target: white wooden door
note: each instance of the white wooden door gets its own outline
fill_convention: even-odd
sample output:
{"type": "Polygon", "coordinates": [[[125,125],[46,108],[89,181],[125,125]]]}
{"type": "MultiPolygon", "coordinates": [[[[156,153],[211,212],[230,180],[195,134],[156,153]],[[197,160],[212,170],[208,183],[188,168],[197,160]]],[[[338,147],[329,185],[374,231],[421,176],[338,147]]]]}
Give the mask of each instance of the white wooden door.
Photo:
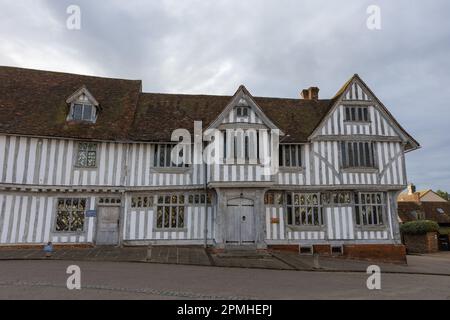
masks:
{"type": "Polygon", "coordinates": [[[114,207],[99,207],[97,220],[96,243],[98,245],[117,245],[119,238],[119,223],[120,207],[114,207]]]}
{"type": "Polygon", "coordinates": [[[254,205],[253,201],[246,199],[239,198],[230,200],[227,205],[227,243],[240,245],[254,243],[255,241],[254,205]]]}

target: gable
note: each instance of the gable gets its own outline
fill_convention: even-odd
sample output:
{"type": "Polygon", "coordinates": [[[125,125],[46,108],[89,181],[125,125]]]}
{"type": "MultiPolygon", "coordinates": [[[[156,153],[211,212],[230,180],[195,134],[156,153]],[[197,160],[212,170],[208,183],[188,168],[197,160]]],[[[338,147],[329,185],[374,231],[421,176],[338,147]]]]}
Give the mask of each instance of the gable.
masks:
{"type": "Polygon", "coordinates": [[[343,87],[334,98],[335,102],[333,106],[329,112],[314,131],[310,138],[315,138],[321,136],[348,135],[355,135],[385,137],[391,139],[398,139],[406,144],[409,150],[420,147],[418,143],[402,128],[386,108],[360,78],[355,74],[343,87]],[[363,117],[349,117],[347,113],[360,115],[365,114],[363,117]]]}
{"type": "Polygon", "coordinates": [[[420,201],[423,202],[442,202],[447,203],[447,201],[431,190],[430,190],[424,194],[424,195],[420,197],[420,201]]]}
{"type": "Polygon", "coordinates": [[[342,100],[345,101],[373,101],[372,97],[370,93],[366,91],[360,83],[354,79],[349,85],[345,92],[343,94],[342,100]]]}
{"type": "Polygon", "coordinates": [[[405,139],[400,130],[394,126],[390,120],[379,108],[376,104],[373,104],[360,106],[353,104],[347,104],[343,101],[337,105],[324,121],[317,134],[322,136],[345,135],[365,135],[385,137],[394,138],[405,139]],[[369,121],[367,122],[354,122],[346,121],[346,116],[347,108],[366,108],[369,121]]]}
{"type": "Polygon", "coordinates": [[[209,128],[218,128],[222,125],[233,124],[239,124],[246,123],[244,124],[263,125],[270,129],[276,129],[280,130],[280,134],[284,135],[281,129],[274,124],[264,113],[260,106],[255,101],[249,92],[244,86],[241,85],[229,103],[214,121],[210,124],[209,128]],[[240,116],[237,110],[242,108],[247,108],[247,116],[240,116]]]}
{"type": "Polygon", "coordinates": [[[89,103],[98,108],[99,104],[99,103],[86,87],[87,86],[82,86],[82,87],[72,94],[65,102],[69,104],[78,102],[85,103],[89,103]]]}
{"type": "Polygon", "coordinates": [[[251,106],[245,98],[242,98],[235,107],[229,110],[228,114],[225,114],[223,120],[220,124],[233,124],[237,123],[256,124],[263,124],[264,122],[258,114],[256,110],[251,106]],[[247,115],[243,116],[239,114],[239,109],[243,110],[241,109],[246,108],[247,115]]]}

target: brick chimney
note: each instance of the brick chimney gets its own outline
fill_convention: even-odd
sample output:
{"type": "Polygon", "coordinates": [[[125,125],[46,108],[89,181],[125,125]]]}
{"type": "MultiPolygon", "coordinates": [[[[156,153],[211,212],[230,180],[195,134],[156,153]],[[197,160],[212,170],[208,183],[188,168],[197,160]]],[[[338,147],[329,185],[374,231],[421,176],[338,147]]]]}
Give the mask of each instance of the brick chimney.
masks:
{"type": "Polygon", "coordinates": [[[319,98],[319,93],[320,89],[317,87],[311,87],[308,89],[304,89],[301,94],[303,99],[306,100],[318,100],[319,98]]]}
{"type": "Polygon", "coordinates": [[[407,188],[408,192],[408,195],[413,195],[416,191],[416,186],[414,184],[410,183],[410,185],[409,183],[407,188]]]}

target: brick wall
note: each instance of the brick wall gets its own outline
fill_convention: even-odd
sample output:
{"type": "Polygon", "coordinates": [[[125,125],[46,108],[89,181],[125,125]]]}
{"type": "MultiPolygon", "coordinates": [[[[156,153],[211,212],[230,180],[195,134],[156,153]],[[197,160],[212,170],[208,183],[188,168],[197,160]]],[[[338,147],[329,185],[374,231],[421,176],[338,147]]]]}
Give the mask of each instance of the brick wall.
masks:
{"type": "Polygon", "coordinates": [[[432,232],[422,235],[404,235],[404,241],[407,248],[408,253],[433,253],[438,251],[438,244],[437,233],[432,232]]]}
{"type": "Polygon", "coordinates": [[[402,263],[406,263],[406,249],[404,245],[378,244],[362,244],[358,245],[344,245],[344,257],[352,259],[359,259],[384,262],[402,263]]]}
{"type": "Polygon", "coordinates": [[[331,246],[329,245],[314,245],[313,248],[314,253],[323,256],[327,256],[331,255],[331,246]]]}
{"type": "Polygon", "coordinates": [[[299,249],[299,245],[269,245],[268,248],[270,250],[280,251],[295,252],[299,253],[300,247],[299,249]]]}
{"type": "MultiPolygon", "coordinates": [[[[357,244],[353,245],[343,245],[343,258],[365,260],[383,262],[406,263],[406,250],[404,245],[380,244],[357,244]]],[[[282,251],[299,252],[299,245],[269,245],[268,250],[282,251]]],[[[330,245],[314,245],[314,253],[318,253],[320,255],[330,255],[330,245]]]]}

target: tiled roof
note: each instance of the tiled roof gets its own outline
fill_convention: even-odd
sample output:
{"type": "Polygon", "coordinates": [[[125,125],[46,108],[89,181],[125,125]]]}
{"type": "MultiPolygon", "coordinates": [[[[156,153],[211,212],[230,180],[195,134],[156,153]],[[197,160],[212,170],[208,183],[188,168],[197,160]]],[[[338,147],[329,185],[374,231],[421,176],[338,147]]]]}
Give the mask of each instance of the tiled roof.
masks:
{"type": "MultiPolygon", "coordinates": [[[[170,141],[170,135],[174,129],[181,128],[192,130],[194,120],[202,120],[205,128],[214,121],[231,100],[232,96],[190,95],[141,93],[141,81],[104,78],[63,73],[7,67],[0,67],[0,133],[42,136],[51,136],[84,139],[111,140],[160,141],[170,141]],[[95,124],[67,123],[66,119],[68,112],[67,98],[84,85],[100,104],[101,110],[95,124]]],[[[335,100],[312,100],[253,97],[256,102],[267,116],[287,135],[284,142],[306,142],[308,137],[328,112],[335,100]]]]}
{"type": "MultiPolygon", "coordinates": [[[[231,100],[231,96],[183,95],[177,94],[161,94],[143,93],[140,98],[136,118],[131,131],[132,140],[169,141],[171,133],[174,129],[183,128],[193,131],[193,120],[203,121],[204,129],[217,118],[231,100]]],[[[332,105],[331,100],[312,100],[290,99],[268,98],[254,97],[255,101],[265,114],[288,136],[282,141],[287,142],[306,142],[308,137],[332,105]]]]}
{"type": "Polygon", "coordinates": [[[398,204],[398,213],[402,221],[404,222],[416,220],[416,217],[414,216],[414,212],[423,214],[425,219],[435,221],[442,224],[446,224],[450,223],[450,202],[423,202],[403,201],[399,201],[398,204]]]}
{"type": "Polygon", "coordinates": [[[128,132],[134,119],[137,102],[141,88],[141,81],[113,79],[54,72],[41,71],[8,67],[0,67],[0,133],[46,136],[51,136],[90,139],[109,140],[122,140],[128,138],[128,132]],[[65,100],[84,85],[100,104],[101,110],[95,124],[66,123],[69,108],[65,100]]]}

